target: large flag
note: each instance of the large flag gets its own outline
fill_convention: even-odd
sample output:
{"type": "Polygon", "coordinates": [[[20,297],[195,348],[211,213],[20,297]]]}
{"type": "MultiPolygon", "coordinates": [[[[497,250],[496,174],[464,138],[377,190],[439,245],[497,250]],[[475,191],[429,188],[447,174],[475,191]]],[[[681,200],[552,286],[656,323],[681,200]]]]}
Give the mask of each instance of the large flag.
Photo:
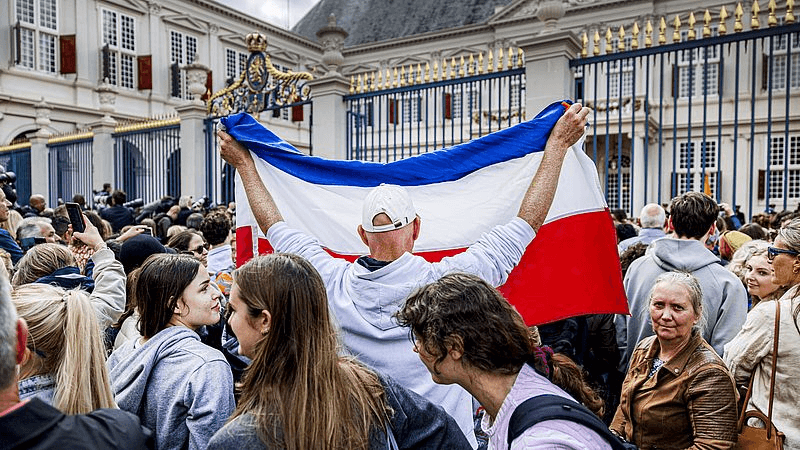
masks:
{"type": "MultiPolygon", "coordinates": [[[[332,255],[352,260],[369,252],[355,231],[360,223],[362,202],[372,188],[382,183],[406,186],[422,220],[421,232],[413,251],[431,262],[461,252],[494,226],[506,223],[516,216],[523,197],[539,165],[549,133],[566,108],[559,102],[548,106],[534,119],[456,146],[385,164],[356,161],[330,160],[304,155],[265,128],[249,115],[239,113],[221,120],[231,135],[251,150],[259,172],[288,225],[314,236],[332,255]]],[[[523,316],[528,324],[541,324],[581,314],[602,313],[629,313],[623,288],[614,230],[592,161],[584,154],[582,140],[567,153],[554,201],[544,224],[501,290],[523,316]]],[[[237,173],[236,184],[237,222],[237,264],[241,265],[257,253],[270,252],[271,248],[256,224],[237,173]]]]}

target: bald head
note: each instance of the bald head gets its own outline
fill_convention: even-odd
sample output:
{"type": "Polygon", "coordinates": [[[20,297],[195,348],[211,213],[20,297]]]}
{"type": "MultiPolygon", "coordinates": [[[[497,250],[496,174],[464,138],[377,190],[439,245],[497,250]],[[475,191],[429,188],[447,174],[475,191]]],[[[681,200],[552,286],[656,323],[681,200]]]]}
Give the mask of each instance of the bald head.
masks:
{"type": "Polygon", "coordinates": [[[37,194],[33,194],[29,199],[29,205],[34,209],[41,213],[45,209],[46,205],[46,201],[43,195],[37,194]]]}
{"type": "Polygon", "coordinates": [[[642,228],[663,228],[666,220],[666,216],[664,208],[659,205],[654,203],[651,203],[644,206],[640,214],[640,224],[642,228]]]}

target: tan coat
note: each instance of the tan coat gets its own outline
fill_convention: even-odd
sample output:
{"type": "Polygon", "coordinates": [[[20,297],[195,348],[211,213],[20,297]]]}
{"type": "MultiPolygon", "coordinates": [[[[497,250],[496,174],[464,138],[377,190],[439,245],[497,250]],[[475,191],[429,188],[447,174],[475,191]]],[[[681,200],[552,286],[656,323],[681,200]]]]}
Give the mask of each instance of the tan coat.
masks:
{"type": "Polygon", "coordinates": [[[737,408],[735,387],[732,378],[723,362],[710,346],[697,332],[693,332],[689,344],[648,379],[653,360],[659,353],[660,345],[655,336],[647,337],[639,343],[633,353],[630,367],[623,384],[620,403],[610,428],[637,445],[641,449],[730,449],[736,441],[737,408]]]}

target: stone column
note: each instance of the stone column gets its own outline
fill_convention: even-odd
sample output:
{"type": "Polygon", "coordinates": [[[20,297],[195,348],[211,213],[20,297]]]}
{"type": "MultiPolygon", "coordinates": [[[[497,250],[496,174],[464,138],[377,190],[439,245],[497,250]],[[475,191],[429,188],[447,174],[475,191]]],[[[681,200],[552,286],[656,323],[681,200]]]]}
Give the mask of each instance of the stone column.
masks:
{"type": "Polygon", "coordinates": [[[569,67],[569,61],[577,56],[581,49],[581,42],[574,33],[567,31],[553,31],[545,34],[529,37],[518,41],[518,46],[524,51],[526,72],[526,108],[527,116],[531,118],[552,102],[572,98],[574,86],[574,78],[569,67]]]}
{"type": "Polygon", "coordinates": [[[320,78],[308,81],[307,85],[313,94],[315,120],[312,135],[313,155],[331,159],[346,159],[346,134],[347,130],[346,115],[346,106],[342,98],[349,90],[349,83],[338,70],[344,60],[342,53],[344,39],[349,35],[345,30],[337,26],[335,16],[331,14],[328,20],[328,25],[320,29],[316,34],[324,50],[322,61],[328,71],[320,78]]]}
{"type": "MultiPolygon", "coordinates": [[[[114,165],[114,140],[112,135],[117,124],[114,119],[107,115],[98,121],[93,123],[89,124],[94,134],[92,149],[92,178],[94,190],[101,190],[104,183],[110,183],[116,188],[120,188],[121,180],[115,180],[114,165]]],[[[91,193],[86,193],[87,197],[91,193]]]]}
{"type": "MultiPolygon", "coordinates": [[[[48,205],[52,205],[54,200],[50,194],[49,175],[49,151],[47,144],[51,133],[47,130],[51,123],[50,117],[51,109],[42,96],[40,101],[35,106],[35,122],[39,129],[30,137],[31,147],[30,157],[31,161],[31,194],[43,194],[48,200],[48,205]]],[[[29,199],[20,199],[21,202],[27,202],[29,199]]]]}
{"type": "Polygon", "coordinates": [[[207,162],[205,146],[205,129],[204,120],[207,116],[206,109],[203,103],[191,101],[175,108],[179,115],[180,119],[181,181],[181,195],[192,195],[197,198],[207,194],[211,195],[210,188],[206,184],[207,162]]]}

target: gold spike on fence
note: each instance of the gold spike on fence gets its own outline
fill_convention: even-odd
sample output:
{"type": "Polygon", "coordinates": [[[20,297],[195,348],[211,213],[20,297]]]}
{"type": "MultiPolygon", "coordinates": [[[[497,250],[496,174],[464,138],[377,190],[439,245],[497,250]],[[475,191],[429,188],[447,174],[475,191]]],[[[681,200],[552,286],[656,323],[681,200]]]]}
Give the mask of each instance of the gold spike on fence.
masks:
{"type": "Polygon", "coordinates": [[[442,59],[442,65],[441,70],[442,68],[441,76],[441,80],[443,81],[448,79],[448,63],[446,57],[442,59]]]}
{"type": "Polygon", "coordinates": [[[497,57],[497,70],[502,72],[503,68],[503,62],[504,54],[503,49],[501,46],[498,50],[497,57]]]}
{"type": "Polygon", "coordinates": [[[695,40],[696,36],[696,33],[694,27],[696,23],[696,20],[693,12],[690,12],[688,23],[689,31],[688,29],[687,39],[690,40],[695,40]]]}
{"type": "Polygon", "coordinates": [[[513,54],[512,47],[509,46],[507,54],[507,62],[506,69],[509,70],[513,69],[513,54]]]}
{"type": "Polygon", "coordinates": [[[612,53],[613,50],[612,43],[613,34],[612,33],[611,28],[608,28],[606,34],[605,38],[606,42],[605,47],[605,53],[608,54],[612,53]]]}
{"type": "Polygon", "coordinates": [[[405,86],[405,81],[406,76],[405,71],[405,67],[403,66],[401,66],[399,74],[399,86],[401,87],[405,86]]]}
{"type": "Polygon", "coordinates": [[[680,33],[681,23],[680,19],[678,15],[676,15],[674,20],[673,23],[673,30],[674,28],[672,39],[674,43],[680,42],[681,38],[680,33]]]}
{"type": "Polygon", "coordinates": [[[652,37],[653,32],[653,28],[651,20],[648,19],[648,20],[645,26],[645,47],[648,48],[652,47],[653,42],[652,37]]]}
{"type": "Polygon", "coordinates": [[[417,68],[417,77],[416,81],[418,85],[419,84],[423,83],[422,70],[422,68],[421,63],[418,63],[417,68]]]}
{"type": "Polygon", "coordinates": [[[487,72],[491,73],[492,72],[494,71],[493,60],[493,53],[491,48],[490,48],[488,53],[487,66],[487,72]]]}
{"type": "Polygon", "coordinates": [[[474,59],[473,54],[469,54],[468,64],[468,68],[467,72],[468,76],[472,76],[475,74],[474,67],[474,59]]]}
{"type": "Polygon", "coordinates": [[[518,56],[517,62],[517,66],[518,68],[522,68],[524,64],[523,59],[524,61],[524,51],[520,48],[518,48],[517,56],[518,56]]]}
{"type": "Polygon", "coordinates": [[[726,22],[728,15],[727,11],[724,5],[721,7],[720,14],[720,21],[718,27],[718,34],[721,36],[726,35],[727,31],[726,22]]]}
{"type": "Polygon", "coordinates": [[[91,131],[82,131],[77,133],[71,132],[66,134],[55,136],[50,137],[47,142],[48,145],[51,145],[61,143],[93,138],[95,134],[91,131]]]}
{"type": "Polygon", "coordinates": [[[735,9],[734,14],[735,19],[734,28],[734,32],[739,32],[743,31],[743,21],[742,19],[744,14],[742,4],[738,3],[735,9]]]}
{"type": "Polygon", "coordinates": [[[460,77],[464,77],[465,75],[464,67],[465,63],[465,59],[463,55],[460,58],[458,73],[459,78],[460,77]]]}
{"type": "Polygon", "coordinates": [[[398,72],[397,68],[394,68],[393,74],[392,77],[392,81],[391,85],[393,89],[394,88],[398,87],[398,81],[399,75],[398,77],[398,72]]]}
{"type": "Polygon", "coordinates": [[[414,75],[414,71],[413,64],[409,64],[408,71],[409,85],[413,85],[412,86],[417,84],[414,75]]]}
{"type": "Polygon", "coordinates": [[[795,23],[795,17],[793,13],[794,1],[795,0],[787,0],[786,3],[786,14],[784,19],[784,23],[787,24],[791,24],[795,23]]]}
{"type": "Polygon", "coordinates": [[[758,15],[760,11],[760,8],[757,0],[755,0],[752,7],[751,12],[751,29],[756,29],[760,28],[760,21],[758,15]]]}
{"type": "Polygon", "coordinates": [[[623,26],[619,27],[618,35],[619,39],[618,42],[618,46],[617,46],[619,51],[624,51],[625,49],[625,41],[624,43],[625,35],[625,31],[623,26]]]}
{"type": "Polygon", "coordinates": [[[147,119],[126,123],[115,127],[114,133],[144,130],[179,124],[180,122],[180,117],[175,117],[161,116],[163,117],[147,119]]]}
{"type": "Polygon", "coordinates": [[[457,71],[456,66],[457,63],[454,55],[451,59],[450,66],[450,79],[455,79],[457,75],[457,71]]]}
{"type": "Polygon", "coordinates": [[[634,24],[632,30],[632,41],[631,43],[632,49],[638,49],[639,45],[639,39],[640,29],[638,25],[638,22],[634,22],[634,24]]]}
{"type": "Polygon", "coordinates": [[[659,45],[662,45],[666,43],[666,31],[667,27],[665,18],[662,16],[660,20],[659,27],[659,36],[658,41],[659,45]]]}
{"type": "MultiPolygon", "coordinates": [[[[370,80],[370,91],[374,92],[375,90],[376,92],[376,79],[375,81],[376,75],[374,71],[371,73],[370,80]]],[[[378,71],[379,76],[380,75],[380,71],[378,71]]],[[[378,81],[378,84],[380,84],[380,81],[378,81]]]]}
{"type": "Polygon", "coordinates": [[[355,76],[351,76],[349,92],[351,95],[354,94],[355,94],[355,76]]]}
{"type": "Polygon", "coordinates": [[[589,42],[587,33],[583,31],[581,38],[582,45],[581,52],[581,57],[585,59],[588,55],[588,42],[589,42]]]}
{"type": "Polygon", "coordinates": [[[709,38],[711,35],[711,30],[710,26],[712,18],[710,13],[708,9],[706,9],[703,16],[703,20],[704,24],[702,34],[703,38],[709,38]]]}
{"type": "Polygon", "coordinates": [[[768,4],[769,15],[768,16],[768,25],[769,27],[773,27],[777,26],[776,8],[776,4],[775,0],[771,0],[768,4]]]}
{"type": "Polygon", "coordinates": [[[600,37],[599,30],[596,30],[593,39],[593,55],[596,56],[600,54],[600,37]]]}
{"type": "Polygon", "coordinates": [[[430,82],[431,78],[430,77],[430,71],[431,69],[428,61],[425,65],[424,82],[426,83],[430,82]]]}
{"type": "Polygon", "coordinates": [[[478,63],[477,74],[480,75],[483,73],[483,53],[481,52],[479,52],[478,59],[478,63]]]}
{"type": "Polygon", "coordinates": [[[433,75],[432,79],[435,83],[436,82],[439,80],[439,72],[438,61],[434,61],[433,70],[433,75]]]}
{"type": "Polygon", "coordinates": [[[362,76],[360,73],[357,78],[356,91],[356,93],[362,93],[363,89],[363,85],[362,76]]]}

